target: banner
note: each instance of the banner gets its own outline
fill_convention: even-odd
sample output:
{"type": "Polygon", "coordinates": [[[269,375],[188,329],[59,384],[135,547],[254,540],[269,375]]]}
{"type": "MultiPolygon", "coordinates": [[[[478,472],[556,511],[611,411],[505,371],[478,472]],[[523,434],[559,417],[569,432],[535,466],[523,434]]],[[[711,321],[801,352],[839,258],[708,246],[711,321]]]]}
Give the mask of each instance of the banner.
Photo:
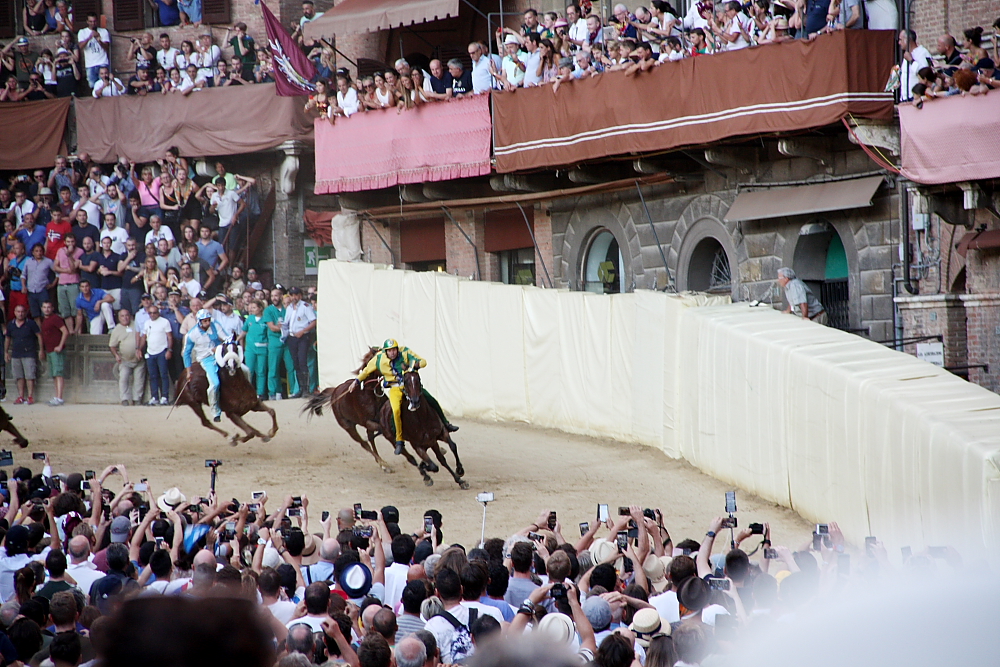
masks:
{"type": "Polygon", "coordinates": [[[260,2],[266,29],[269,47],[273,58],[273,76],[275,80],[277,94],[281,96],[299,96],[311,94],[315,88],[311,81],[316,75],[315,66],[305,55],[287,31],[264,3],[260,2]]]}

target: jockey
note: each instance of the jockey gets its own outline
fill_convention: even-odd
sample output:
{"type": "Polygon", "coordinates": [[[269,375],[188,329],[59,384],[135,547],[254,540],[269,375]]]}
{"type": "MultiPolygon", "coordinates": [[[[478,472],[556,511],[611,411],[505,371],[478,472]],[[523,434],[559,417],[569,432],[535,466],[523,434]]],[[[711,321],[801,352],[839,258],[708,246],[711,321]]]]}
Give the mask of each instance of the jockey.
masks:
{"type": "MultiPolygon", "coordinates": [[[[400,409],[403,396],[403,374],[412,367],[413,371],[427,366],[427,362],[404,346],[400,346],[394,339],[387,339],[383,344],[381,351],[373,357],[359,375],[352,389],[359,386],[371,375],[376,372],[382,375],[382,387],[388,390],[387,395],[392,409],[395,432],[395,455],[401,455],[404,447],[400,409]]],[[[422,394],[441,419],[447,430],[451,432],[457,431],[458,427],[450,423],[445,416],[438,402],[424,389],[422,394]]]]}
{"type": "Polygon", "coordinates": [[[215,422],[221,422],[221,410],[219,404],[219,371],[216,359],[216,348],[223,343],[222,337],[208,310],[202,308],[197,314],[198,326],[191,329],[187,334],[183,351],[183,363],[186,368],[190,367],[194,361],[199,363],[205,371],[208,381],[208,401],[212,407],[215,422]]]}

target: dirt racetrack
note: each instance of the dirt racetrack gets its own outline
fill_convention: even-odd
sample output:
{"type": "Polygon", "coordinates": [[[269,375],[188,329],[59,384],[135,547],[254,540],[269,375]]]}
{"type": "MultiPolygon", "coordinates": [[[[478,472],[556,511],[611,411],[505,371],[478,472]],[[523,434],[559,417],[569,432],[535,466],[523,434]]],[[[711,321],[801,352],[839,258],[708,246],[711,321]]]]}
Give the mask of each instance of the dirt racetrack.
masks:
{"type": "MultiPolygon", "coordinates": [[[[483,507],[475,501],[477,492],[493,491],[497,498],[488,508],[487,536],[505,536],[534,522],[543,509],[557,510],[566,540],[579,536],[578,522],[595,520],[597,503],[608,503],[612,516],[622,504],[661,508],[675,542],[688,536],[700,541],[712,517],[723,513],[726,485],[651,448],[569,435],[519,424],[499,424],[456,420],[462,429],[455,435],[471,489],[462,492],[445,470],[434,475],[435,486],[425,487],[416,469],[392,453],[392,446],[382,438],[377,441],[380,454],[394,467],[394,474],[383,474],[370,455],[348,437],[328,412],[310,422],[298,415],[302,400],[269,403],[277,412],[280,430],[274,440],[230,447],[227,440],[203,428],[188,407],[178,407],[167,421],[169,408],[92,405],[38,406],[5,406],[31,444],[27,450],[14,449],[15,463],[39,471],[39,461],[31,461],[30,452],[48,451],[55,471],[101,470],[112,462],[126,465],[132,482],[146,476],[155,494],[177,485],[189,496],[208,493],[209,473],[203,462],[210,457],[222,460],[218,483],[219,497],[248,501],[253,490],[267,489],[272,506],[287,494],[308,494],[313,531],[319,530],[320,510],[336,511],[358,502],[373,510],[389,503],[399,507],[403,531],[417,530],[423,510],[435,508],[443,512],[445,540],[472,546],[479,541],[483,507]]],[[[738,491],[739,525],[769,520],[775,543],[793,547],[807,540],[812,527],[794,512],[738,491]]],[[[269,421],[266,414],[250,414],[247,420],[265,432],[269,421]]],[[[0,446],[11,449],[9,436],[2,435],[0,446]]],[[[222,427],[232,433],[234,426],[223,417],[222,427]]]]}

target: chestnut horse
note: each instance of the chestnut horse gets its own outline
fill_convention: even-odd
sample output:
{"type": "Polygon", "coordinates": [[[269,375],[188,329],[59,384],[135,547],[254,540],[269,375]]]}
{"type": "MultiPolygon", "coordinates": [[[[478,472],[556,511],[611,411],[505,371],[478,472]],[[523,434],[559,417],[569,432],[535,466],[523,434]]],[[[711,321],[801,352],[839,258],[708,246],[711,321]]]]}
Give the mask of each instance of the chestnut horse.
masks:
{"type": "MultiPolygon", "coordinates": [[[[373,378],[364,382],[360,390],[350,391],[356,380],[350,379],[335,387],[328,388],[308,398],[301,412],[310,418],[314,415],[322,417],[324,405],[328,404],[339,425],[366,451],[371,454],[384,472],[389,473],[393,470],[378,454],[375,444],[375,438],[381,430],[378,420],[379,411],[387,399],[378,389],[379,379],[373,378]],[[367,443],[360,435],[357,430],[358,425],[364,426],[367,432],[367,443]]],[[[379,348],[371,347],[364,355],[360,366],[354,373],[359,373],[378,352],[379,348]]]]}
{"type": "Polygon", "coordinates": [[[177,380],[175,405],[188,405],[200,419],[203,426],[230,438],[230,445],[245,443],[256,436],[267,442],[276,434],[278,427],[275,411],[262,402],[242,369],[242,350],[235,341],[231,340],[222,345],[216,355],[219,365],[219,401],[222,412],[247,434],[242,438],[238,432],[229,437],[227,432],[214,425],[205,415],[202,405],[208,405],[208,378],[202,366],[196,362],[183,370],[177,380]],[[247,423],[242,416],[250,412],[268,412],[272,420],[272,429],[266,436],[247,423]]]}
{"type": "MultiPolygon", "coordinates": [[[[427,401],[422,400],[422,386],[419,375],[416,371],[409,371],[403,374],[403,384],[404,394],[408,404],[405,409],[401,409],[401,416],[403,427],[403,439],[411,445],[421,459],[419,465],[410,453],[404,449],[403,455],[413,465],[417,467],[423,478],[425,485],[430,486],[434,483],[426,471],[438,472],[439,468],[428,456],[427,450],[433,450],[438,460],[452,475],[455,481],[463,489],[469,489],[469,484],[461,478],[465,473],[464,468],[459,458],[456,445],[441,419],[427,401]],[[438,441],[448,443],[456,460],[456,466],[454,470],[448,465],[438,441]]],[[[381,407],[379,416],[380,430],[383,435],[392,442],[393,424],[393,415],[391,405],[386,401],[381,407]]]]}
{"type": "Polygon", "coordinates": [[[18,445],[22,448],[26,448],[29,443],[18,430],[12,421],[12,417],[1,408],[0,409],[0,431],[6,431],[12,435],[14,443],[18,445]]]}

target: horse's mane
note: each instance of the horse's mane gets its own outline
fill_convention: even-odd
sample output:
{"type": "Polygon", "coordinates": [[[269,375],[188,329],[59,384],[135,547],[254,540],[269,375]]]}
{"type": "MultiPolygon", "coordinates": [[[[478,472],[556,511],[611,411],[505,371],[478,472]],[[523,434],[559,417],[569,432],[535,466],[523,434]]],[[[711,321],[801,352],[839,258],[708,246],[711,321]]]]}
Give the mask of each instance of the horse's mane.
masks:
{"type": "Polygon", "coordinates": [[[369,347],[368,351],[362,356],[360,366],[355,370],[355,374],[360,373],[367,365],[371,360],[378,352],[380,348],[374,347],[369,347]]]}

